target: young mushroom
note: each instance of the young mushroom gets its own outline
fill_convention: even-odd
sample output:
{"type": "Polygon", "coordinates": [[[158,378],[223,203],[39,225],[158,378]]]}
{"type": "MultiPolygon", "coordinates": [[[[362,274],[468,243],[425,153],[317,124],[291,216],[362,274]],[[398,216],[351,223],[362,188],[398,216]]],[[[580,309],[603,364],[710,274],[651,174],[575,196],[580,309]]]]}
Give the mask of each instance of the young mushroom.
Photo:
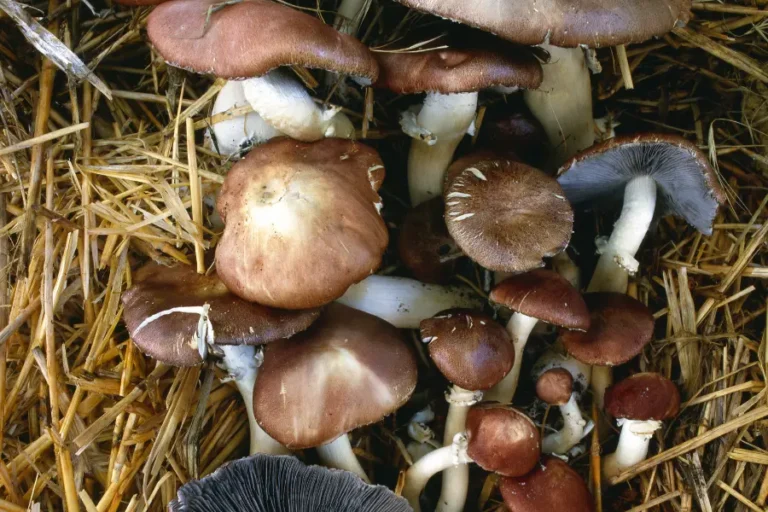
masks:
{"type": "Polygon", "coordinates": [[[441,197],[435,197],[409,210],[404,219],[398,240],[398,250],[400,259],[417,280],[427,283],[445,284],[454,276],[458,257],[462,255],[455,242],[448,232],[444,218],[444,205],[441,197]]]}
{"type": "Polygon", "coordinates": [[[504,502],[509,512],[594,512],[595,507],[593,498],[583,478],[566,463],[557,457],[544,456],[537,467],[529,473],[520,477],[501,477],[499,485],[504,502]]]}
{"type": "Polygon", "coordinates": [[[550,405],[559,407],[563,420],[563,426],[561,430],[555,433],[547,435],[542,441],[542,453],[565,454],[583,438],[586,422],[582,416],[577,399],[578,393],[574,387],[574,378],[569,370],[555,367],[547,370],[540,375],[536,381],[535,391],[539,399],[550,405]]]}

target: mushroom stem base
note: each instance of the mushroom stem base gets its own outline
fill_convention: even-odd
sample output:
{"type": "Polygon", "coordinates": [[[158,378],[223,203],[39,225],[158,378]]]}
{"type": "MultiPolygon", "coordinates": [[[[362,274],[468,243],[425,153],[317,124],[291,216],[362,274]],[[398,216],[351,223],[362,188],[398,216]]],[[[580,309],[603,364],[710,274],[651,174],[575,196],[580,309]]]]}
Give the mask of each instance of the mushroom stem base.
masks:
{"type": "Polygon", "coordinates": [[[321,460],[325,466],[348,471],[358,475],[365,483],[370,483],[369,479],[354,453],[347,434],[344,434],[335,440],[329,443],[316,447],[316,450],[321,460]]]}
{"type": "Polygon", "coordinates": [[[521,313],[515,312],[508,322],[506,328],[511,337],[515,352],[514,360],[512,368],[508,374],[498,383],[484,394],[485,399],[511,405],[518,384],[522,363],[524,349],[531,332],[538,322],[536,318],[530,317],[521,313]]]}
{"type": "Polygon", "coordinates": [[[607,480],[616,476],[624,470],[646,459],[650,440],[656,430],[661,427],[661,422],[653,420],[644,421],[625,419],[620,419],[617,423],[622,427],[617,448],[615,452],[605,457],[601,465],[603,478],[607,480]]]}
{"type": "Polygon", "coordinates": [[[548,453],[563,454],[568,452],[571,448],[580,442],[584,434],[584,429],[586,422],[583,418],[577,400],[576,402],[575,394],[571,394],[569,401],[564,405],[560,406],[560,411],[563,417],[563,426],[561,430],[555,433],[547,435],[542,441],[542,453],[548,453]]]}

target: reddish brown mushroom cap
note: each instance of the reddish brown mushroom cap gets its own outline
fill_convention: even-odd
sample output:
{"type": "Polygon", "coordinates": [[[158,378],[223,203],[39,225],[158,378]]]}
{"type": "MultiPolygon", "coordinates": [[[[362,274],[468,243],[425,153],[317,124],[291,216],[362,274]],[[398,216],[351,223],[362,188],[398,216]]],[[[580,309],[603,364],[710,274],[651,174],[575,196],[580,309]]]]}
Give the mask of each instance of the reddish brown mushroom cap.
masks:
{"type": "Polygon", "coordinates": [[[288,340],[268,345],[264,352],[264,358],[254,390],[254,409],[257,422],[272,437],[289,448],[300,449],[322,445],[358,427],[379,421],[403,405],[415,389],[417,374],[416,359],[396,328],[375,316],[335,303],[329,306],[312,328],[288,340]]]}
{"type": "Polygon", "coordinates": [[[469,257],[486,268],[497,271],[520,272],[543,266],[542,258],[552,256],[564,250],[570,239],[573,223],[573,211],[556,180],[534,168],[512,160],[488,158],[476,161],[460,170],[454,166],[464,166],[473,160],[469,157],[453,164],[447,171],[449,178],[444,191],[446,210],[446,223],[450,234],[469,257]]]}
{"type": "Polygon", "coordinates": [[[266,0],[245,0],[230,4],[223,4],[218,0],[176,0],[162,4],[154,9],[147,19],[147,32],[150,40],[160,55],[171,65],[200,73],[209,73],[223,78],[238,79],[260,76],[280,66],[295,65],[332,71],[375,80],[378,75],[378,66],[369,49],[353,37],[340,33],[317,18],[279,3],[266,0]]]}
{"type": "Polygon", "coordinates": [[[499,483],[504,502],[510,512],[594,512],[594,501],[583,478],[566,463],[557,457],[545,456],[534,470],[522,477],[502,477],[499,483]]]}
{"type": "Polygon", "coordinates": [[[473,406],[468,413],[466,425],[466,433],[468,441],[467,453],[472,460],[484,469],[508,476],[522,476],[534,468],[540,457],[540,434],[532,420],[522,412],[509,406],[493,402],[487,402],[473,406]]]}
{"type": "Polygon", "coordinates": [[[115,0],[115,3],[126,6],[140,6],[157,5],[164,2],[169,0],[115,0]]]}
{"type": "Polygon", "coordinates": [[[638,373],[608,388],[605,393],[605,411],[615,418],[622,418],[645,421],[650,420],[660,421],[674,417],[679,413],[681,399],[678,389],[672,381],[656,373],[638,373]]]}
{"type": "Polygon", "coordinates": [[[586,331],[590,324],[590,314],[586,304],[579,291],[575,288],[564,278],[555,272],[547,269],[537,269],[528,272],[509,277],[496,286],[490,294],[490,300],[523,314],[554,325],[571,329],[586,331]]]}
{"type": "Polygon", "coordinates": [[[308,144],[281,137],[272,140],[254,149],[230,170],[223,185],[217,208],[226,226],[216,250],[216,265],[219,276],[231,291],[244,299],[276,307],[295,309],[323,305],[341,296],[349,286],[365,278],[378,268],[388,241],[387,228],[379,214],[381,200],[377,193],[384,176],[384,169],[377,153],[368,146],[346,139],[326,139],[308,144]]]}
{"type": "Polygon", "coordinates": [[[213,326],[216,344],[237,344],[260,345],[279,339],[287,338],[309,327],[319,317],[320,309],[290,311],[275,309],[245,301],[232,294],[215,274],[208,276],[199,274],[189,265],[179,265],[165,267],[150,263],[135,273],[133,286],[123,293],[124,320],[135,344],[145,353],[162,362],[176,366],[190,366],[202,362],[198,350],[193,341],[197,328],[199,315],[184,313],[173,313],[158,317],[136,332],[144,320],[155,314],[171,308],[209,305],[209,318],[213,326]]]}
{"type": "Polygon", "coordinates": [[[428,344],[430,356],[442,374],[452,383],[464,389],[475,391],[489,389],[502,380],[511,369],[514,361],[514,350],[508,332],[490,317],[482,313],[464,309],[452,309],[438,313],[435,317],[422,320],[420,326],[422,341],[428,344]]]}
{"type": "Polygon", "coordinates": [[[611,292],[585,293],[584,298],[591,315],[591,326],[586,332],[570,331],[562,332],[560,336],[566,350],[577,359],[588,364],[604,366],[612,366],[625,363],[640,353],[653,337],[654,319],[648,308],[635,299],[624,294],[611,292]]]}
{"type": "Polygon", "coordinates": [[[570,399],[573,389],[573,378],[570,372],[562,368],[553,368],[543,373],[537,380],[535,389],[537,397],[548,404],[556,406],[565,405],[570,399]]]}
{"type": "Polygon", "coordinates": [[[443,261],[443,257],[457,253],[459,250],[448,232],[444,219],[444,207],[442,198],[436,197],[413,208],[407,213],[402,225],[398,241],[398,249],[401,261],[413,274],[416,279],[423,282],[440,284],[448,282],[454,274],[457,260],[453,258],[443,261]]]}

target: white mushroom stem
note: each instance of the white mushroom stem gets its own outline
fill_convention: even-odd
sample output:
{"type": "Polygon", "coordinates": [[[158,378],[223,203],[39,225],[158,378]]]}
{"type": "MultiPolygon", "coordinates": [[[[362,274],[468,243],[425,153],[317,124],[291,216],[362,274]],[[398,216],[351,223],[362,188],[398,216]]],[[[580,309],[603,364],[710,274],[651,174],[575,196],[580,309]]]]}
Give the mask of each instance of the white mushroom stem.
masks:
{"type": "Polygon", "coordinates": [[[593,399],[598,410],[603,410],[604,402],[604,397],[606,389],[611,386],[613,382],[612,377],[612,367],[608,366],[593,366],[590,384],[593,394],[593,399]]]}
{"type": "Polygon", "coordinates": [[[563,454],[568,452],[571,448],[580,442],[583,437],[586,423],[582,416],[575,394],[572,393],[569,400],[566,404],[559,407],[561,413],[563,418],[563,428],[559,431],[545,436],[542,442],[542,453],[548,453],[563,454]]]}
{"type": "Polygon", "coordinates": [[[365,483],[370,483],[369,478],[360,464],[351,446],[348,435],[344,434],[333,441],[315,448],[324,466],[348,471],[358,475],[365,483]]]}
{"type": "Polygon", "coordinates": [[[551,261],[552,261],[553,270],[568,281],[574,288],[579,289],[581,288],[581,272],[579,268],[575,263],[568,255],[566,251],[562,251],[553,257],[551,261]]]}
{"type": "Polygon", "coordinates": [[[615,452],[603,458],[602,467],[603,478],[607,480],[616,476],[624,470],[646,459],[650,440],[656,430],[660,428],[663,423],[653,420],[643,421],[627,419],[619,419],[617,422],[621,428],[618,446],[615,452]]]}
{"type": "Polygon", "coordinates": [[[517,312],[515,312],[507,323],[506,328],[512,340],[514,348],[515,354],[513,365],[509,373],[497,384],[485,393],[485,399],[495,401],[506,404],[511,404],[519,381],[524,349],[531,332],[539,320],[517,312]]]}
{"type": "Polygon", "coordinates": [[[445,171],[452,162],[454,152],[475,118],[478,94],[474,92],[453,94],[427,93],[424,103],[418,115],[407,112],[401,117],[401,125],[404,132],[414,138],[411,145],[408,161],[408,178],[411,203],[415,206],[434,197],[442,196],[445,171]]]}
{"type": "Polygon", "coordinates": [[[245,97],[255,111],[268,123],[277,130],[294,139],[305,141],[313,141],[328,137],[352,138],[354,134],[354,127],[348,118],[337,108],[324,109],[318,106],[299,82],[285,71],[273,70],[263,76],[249,79],[242,82],[245,97]]]}
{"type": "Polygon", "coordinates": [[[334,27],[341,32],[350,35],[356,35],[360,25],[368,10],[371,0],[342,0],[338,8],[336,16],[334,20],[334,27]]]}
{"type": "Polygon", "coordinates": [[[379,317],[399,328],[418,328],[421,320],[431,317],[443,310],[454,308],[482,308],[482,303],[469,288],[426,284],[413,279],[389,276],[371,275],[359,283],[352,285],[338,301],[343,304],[379,317]]]}

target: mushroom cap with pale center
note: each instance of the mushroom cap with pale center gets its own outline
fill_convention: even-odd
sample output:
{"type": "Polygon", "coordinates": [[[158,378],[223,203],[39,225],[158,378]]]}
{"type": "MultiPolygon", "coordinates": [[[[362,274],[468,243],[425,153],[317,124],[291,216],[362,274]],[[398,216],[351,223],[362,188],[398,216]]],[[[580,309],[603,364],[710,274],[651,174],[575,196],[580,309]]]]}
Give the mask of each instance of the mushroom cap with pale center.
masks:
{"type": "Polygon", "coordinates": [[[569,371],[563,368],[551,368],[539,376],[535,389],[538,398],[550,405],[557,406],[565,405],[570,399],[573,389],[573,377],[569,371]]]}
{"type": "Polygon", "coordinates": [[[679,391],[673,382],[659,374],[650,372],[636,374],[613,385],[605,391],[605,411],[615,418],[623,418],[642,421],[653,420],[660,421],[675,417],[679,413],[681,400],[679,391]]]}
{"type": "Polygon", "coordinates": [[[457,258],[452,257],[446,261],[441,260],[445,256],[453,255],[459,251],[458,247],[448,232],[444,219],[444,205],[441,197],[436,197],[420,204],[408,211],[401,227],[398,242],[398,250],[401,261],[413,274],[416,279],[423,282],[443,284],[448,282],[454,276],[457,258]]]}
{"type": "Polygon", "coordinates": [[[510,512],[591,512],[595,511],[593,498],[583,478],[565,462],[555,456],[544,456],[536,468],[526,475],[519,477],[504,477],[500,479],[499,486],[506,506],[510,512]]]}
{"type": "Polygon", "coordinates": [[[329,305],[312,328],[290,339],[268,345],[264,352],[264,358],[254,390],[254,409],[257,422],[271,437],[291,449],[315,447],[330,442],[356,428],[379,421],[396,410],[408,400],[416,387],[417,367],[415,356],[397,329],[381,319],[360,311],[335,303],[329,305]]]}

